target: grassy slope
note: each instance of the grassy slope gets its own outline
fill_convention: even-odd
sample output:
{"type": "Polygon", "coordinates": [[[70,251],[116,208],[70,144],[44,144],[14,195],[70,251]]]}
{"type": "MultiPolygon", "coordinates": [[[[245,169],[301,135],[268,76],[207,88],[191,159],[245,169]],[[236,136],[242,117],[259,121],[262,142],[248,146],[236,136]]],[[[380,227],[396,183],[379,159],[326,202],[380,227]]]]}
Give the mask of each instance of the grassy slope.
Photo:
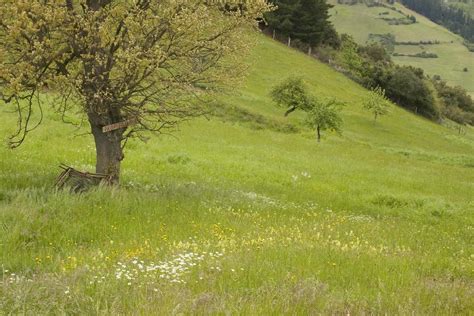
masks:
{"type": "MultiPolygon", "coordinates": [[[[79,196],[51,190],[59,162],[65,162],[83,169],[92,169],[94,152],[90,137],[75,137],[73,128],[60,124],[54,115],[16,152],[0,147],[0,257],[4,272],[0,292],[0,311],[19,313],[26,310],[44,313],[179,313],[230,312],[248,314],[329,312],[334,313],[466,313],[474,307],[473,244],[474,136],[471,130],[465,137],[397,108],[375,125],[359,105],[366,91],[324,65],[262,37],[251,59],[251,73],[245,85],[235,93],[221,98],[222,102],[247,110],[250,117],[262,115],[274,125],[283,125],[282,110],[275,109],[268,97],[270,86],[290,74],[304,75],[316,95],[336,96],[349,103],[344,112],[345,128],[343,136],[326,134],[322,144],[316,144],[312,133],[300,125],[301,115],[289,118],[302,132],[286,134],[266,129],[254,129],[256,122],[232,123],[219,119],[197,120],[183,126],[176,138],[164,136],[150,141],[147,146],[133,141],[127,149],[123,175],[124,189],[110,191],[102,189],[79,196]],[[131,262],[135,257],[146,263],[172,259],[173,255],[191,252],[204,254],[204,259],[187,274],[145,273],[131,262]],[[118,261],[126,264],[132,280],[115,279],[114,272],[118,261]],[[188,283],[174,285],[159,274],[188,283]],[[223,252],[222,256],[210,256],[208,252],[223,252]],[[11,276],[12,272],[31,280],[11,276]]],[[[6,136],[15,119],[2,109],[0,135],[6,136]]]]}
{"type": "Polygon", "coordinates": [[[399,4],[395,4],[397,8],[417,18],[418,23],[410,25],[391,25],[380,19],[378,13],[390,11],[389,17],[400,17],[400,13],[377,7],[369,8],[364,5],[336,5],[332,13],[332,19],[338,32],[351,34],[360,44],[365,44],[370,33],[382,34],[389,33],[394,34],[398,42],[415,41],[439,41],[443,44],[435,45],[416,46],[398,45],[395,50],[396,53],[413,54],[425,51],[438,54],[439,58],[433,59],[406,57],[392,57],[396,62],[421,68],[431,75],[439,75],[445,80],[454,85],[459,85],[465,88],[474,97],[474,53],[468,51],[462,43],[463,39],[415,12],[408,9],[399,4]],[[468,68],[470,72],[463,72],[464,67],[468,68]]]}

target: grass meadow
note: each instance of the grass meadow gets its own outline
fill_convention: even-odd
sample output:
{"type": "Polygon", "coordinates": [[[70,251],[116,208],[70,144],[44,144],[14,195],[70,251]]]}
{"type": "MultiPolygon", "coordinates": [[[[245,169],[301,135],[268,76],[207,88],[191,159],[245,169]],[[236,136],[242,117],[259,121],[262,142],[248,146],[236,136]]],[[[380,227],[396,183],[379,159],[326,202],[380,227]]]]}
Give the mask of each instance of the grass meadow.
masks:
{"type": "MultiPolygon", "coordinates": [[[[365,314],[468,315],[474,308],[474,132],[469,128],[463,136],[454,129],[435,124],[396,107],[374,124],[371,114],[364,111],[361,102],[367,91],[325,65],[263,37],[258,37],[258,44],[249,60],[250,72],[245,84],[229,94],[220,96],[215,116],[186,123],[172,136],[153,137],[145,144],[133,140],[126,148],[121,188],[101,187],[78,195],[52,188],[62,162],[83,170],[94,171],[94,145],[86,127],[78,129],[61,123],[58,115],[47,111],[45,124],[32,134],[23,146],[13,151],[0,146],[0,314],[61,315],[181,314],[303,315],[314,314],[365,314]],[[300,115],[283,119],[284,110],[275,108],[268,96],[269,88],[290,74],[302,75],[317,96],[334,96],[346,102],[343,135],[325,133],[320,144],[316,143],[314,133],[304,126],[300,115]]],[[[14,129],[15,117],[2,104],[0,134],[3,139],[14,129]]]]}
{"type": "Polygon", "coordinates": [[[399,56],[392,57],[396,63],[422,68],[429,76],[438,75],[450,84],[461,86],[467,90],[471,96],[474,96],[474,53],[469,51],[463,44],[463,39],[445,28],[432,22],[425,17],[399,4],[394,7],[408,14],[416,17],[417,23],[408,25],[390,25],[385,21],[381,19],[379,13],[390,12],[382,17],[395,18],[403,18],[400,13],[381,7],[368,7],[364,4],[352,5],[337,5],[332,10],[332,20],[338,32],[350,34],[359,44],[366,44],[370,34],[385,34],[390,33],[395,35],[397,42],[439,41],[441,44],[431,45],[398,45],[394,48],[396,53],[405,54],[416,54],[424,51],[437,54],[439,58],[422,58],[399,56]],[[468,68],[469,72],[463,72],[464,68],[468,68]]]}

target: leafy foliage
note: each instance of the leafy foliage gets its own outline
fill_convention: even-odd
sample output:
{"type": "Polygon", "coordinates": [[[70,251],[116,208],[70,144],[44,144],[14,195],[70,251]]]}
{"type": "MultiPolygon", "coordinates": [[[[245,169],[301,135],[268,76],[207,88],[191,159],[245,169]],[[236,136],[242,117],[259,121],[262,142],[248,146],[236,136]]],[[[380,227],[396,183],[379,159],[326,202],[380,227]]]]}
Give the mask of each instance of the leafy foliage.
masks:
{"type": "Polygon", "coordinates": [[[434,92],[430,89],[421,69],[417,70],[411,67],[401,66],[397,66],[390,73],[386,81],[385,86],[387,96],[401,105],[428,118],[436,120],[441,117],[440,109],[436,105],[434,92]]]}
{"type": "Polygon", "coordinates": [[[96,143],[98,173],[113,174],[118,180],[120,163],[123,158],[122,147],[129,137],[142,137],[144,132],[160,132],[165,129],[174,127],[181,121],[203,113],[203,109],[197,101],[206,99],[211,93],[239,80],[243,72],[242,56],[249,48],[248,39],[242,35],[242,29],[256,24],[256,20],[268,7],[265,1],[248,2],[244,9],[238,6],[228,9],[218,2],[174,0],[158,1],[80,0],[29,1],[5,0],[0,5],[0,98],[6,102],[15,102],[19,120],[18,132],[12,137],[10,143],[13,148],[20,145],[28,133],[41,122],[41,116],[33,128],[30,121],[34,110],[42,113],[41,104],[35,100],[45,87],[58,93],[62,97],[56,108],[63,114],[81,112],[89,121],[96,143]],[[107,125],[132,120],[137,124],[126,132],[126,128],[120,128],[106,134],[102,128],[107,125]]]}
{"type": "Polygon", "coordinates": [[[341,64],[346,70],[350,71],[352,75],[359,77],[363,76],[364,69],[363,64],[364,61],[358,50],[359,46],[353,39],[350,35],[344,34],[341,37],[342,46],[341,44],[339,59],[341,64]]]}
{"type": "Polygon", "coordinates": [[[308,90],[308,89],[302,78],[298,77],[290,77],[274,87],[271,92],[272,99],[279,106],[284,106],[288,108],[285,114],[287,116],[294,111],[298,109],[307,113],[306,123],[317,131],[317,138],[319,143],[321,137],[321,131],[328,130],[341,131],[342,123],[342,119],[339,113],[343,103],[336,100],[337,99],[324,100],[320,100],[312,95],[308,90]]]}
{"type": "Polygon", "coordinates": [[[463,88],[459,87],[451,87],[447,85],[444,81],[434,81],[438,96],[442,99],[443,103],[443,107],[442,111],[445,116],[458,123],[463,124],[469,124],[474,125],[474,101],[466,92],[463,88]]]}
{"type": "Polygon", "coordinates": [[[388,109],[390,105],[389,101],[385,95],[385,90],[380,87],[375,88],[371,89],[367,97],[364,101],[364,108],[370,111],[374,116],[374,123],[379,116],[386,115],[389,111],[388,109]]]}
{"type": "Polygon", "coordinates": [[[305,111],[309,111],[312,107],[312,102],[310,94],[306,85],[303,79],[299,77],[290,77],[285,80],[279,84],[274,87],[271,91],[271,96],[275,103],[279,106],[288,108],[284,116],[288,116],[292,112],[298,109],[305,111]]]}
{"type": "MultiPolygon", "coordinates": [[[[359,46],[351,36],[343,34],[341,38],[342,42],[341,49],[323,53],[330,56],[332,65],[352,79],[369,89],[381,89],[385,91],[385,97],[391,101],[409,110],[432,120],[439,120],[444,116],[458,122],[471,122],[474,109],[471,105],[472,100],[464,89],[448,87],[445,83],[440,84],[439,79],[430,78],[425,75],[423,69],[406,66],[398,66],[394,64],[386,50],[382,45],[371,43],[366,46],[359,46]],[[456,95],[454,104],[449,95],[456,95]],[[457,101],[463,106],[455,106],[457,101]]],[[[319,54],[322,49],[317,49],[319,54]]]]}
{"type": "Polygon", "coordinates": [[[340,133],[342,132],[343,121],[340,113],[344,103],[340,102],[335,99],[325,100],[313,99],[313,105],[311,109],[308,113],[307,120],[308,125],[316,130],[317,138],[319,143],[321,139],[321,131],[330,130],[340,133]]]}

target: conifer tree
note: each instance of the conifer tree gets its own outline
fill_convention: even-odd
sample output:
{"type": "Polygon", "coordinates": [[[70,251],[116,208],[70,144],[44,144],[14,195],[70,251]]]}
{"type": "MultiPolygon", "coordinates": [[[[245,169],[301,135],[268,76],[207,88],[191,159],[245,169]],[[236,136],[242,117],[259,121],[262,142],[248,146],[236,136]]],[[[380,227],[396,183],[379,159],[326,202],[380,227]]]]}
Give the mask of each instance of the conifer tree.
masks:
{"type": "Polygon", "coordinates": [[[292,18],[294,27],[293,30],[294,37],[309,45],[308,54],[310,54],[313,47],[321,43],[326,32],[330,29],[331,25],[329,21],[329,14],[328,10],[333,6],[325,2],[327,0],[300,0],[298,6],[295,10],[292,18]]]}
{"type": "Polygon", "coordinates": [[[294,30],[294,21],[293,17],[298,6],[299,2],[294,0],[272,0],[274,1],[269,1],[277,7],[274,11],[266,13],[265,17],[269,26],[273,29],[275,38],[275,32],[280,33],[288,38],[288,46],[291,46],[291,40],[294,30]]]}

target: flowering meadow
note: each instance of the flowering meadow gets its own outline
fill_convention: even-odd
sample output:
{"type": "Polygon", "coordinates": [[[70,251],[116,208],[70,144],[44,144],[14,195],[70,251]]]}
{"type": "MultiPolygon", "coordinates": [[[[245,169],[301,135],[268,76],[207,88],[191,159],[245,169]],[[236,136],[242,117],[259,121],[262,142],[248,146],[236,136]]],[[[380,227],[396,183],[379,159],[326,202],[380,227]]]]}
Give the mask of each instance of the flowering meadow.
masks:
{"type": "MultiPolygon", "coordinates": [[[[474,131],[459,136],[456,131],[424,120],[397,108],[375,125],[360,104],[366,91],[325,66],[269,40],[262,39],[254,56],[248,82],[239,92],[222,98],[227,110],[218,118],[200,119],[184,124],[174,137],[164,135],[150,140],[147,144],[133,139],[126,147],[121,187],[116,188],[98,187],[79,194],[53,188],[61,161],[82,170],[92,171],[95,155],[91,137],[82,135],[87,129],[80,130],[61,124],[59,114],[46,113],[45,124],[15,151],[0,146],[0,315],[158,315],[224,314],[251,315],[358,315],[362,314],[469,315],[474,309],[474,131]],[[272,105],[267,92],[276,78],[293,71],[306,75],[315,93],[326,94],[335,93],[349,103],[344,113],[345,131],[342,136],[327,133],[319,145],[297,115],[288,122],[272,105]],[[248,114],[243,120],[232,108],[237,106],[248,114]],[[276,60],[280,66],[276,71],[272,65],[276,60]],[[294,129],[286,131],[287,124],[293,124],[294,129]]],[[[14,117],[0,108],[1,122],[14,122],[14,117]]],[[[1,124],[0,135],[6,136],[13,125],[1,124]]]]}

